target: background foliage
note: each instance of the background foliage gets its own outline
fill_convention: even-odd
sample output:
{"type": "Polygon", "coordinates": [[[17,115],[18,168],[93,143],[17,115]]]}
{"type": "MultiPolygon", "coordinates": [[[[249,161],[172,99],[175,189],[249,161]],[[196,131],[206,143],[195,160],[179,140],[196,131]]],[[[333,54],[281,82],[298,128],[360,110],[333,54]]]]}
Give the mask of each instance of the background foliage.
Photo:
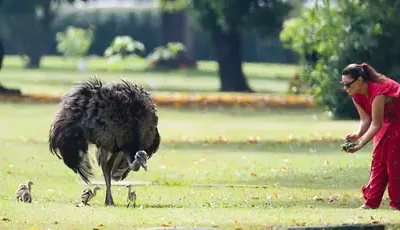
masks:
{"type": "Polygon", "coordinates": [[[400,47],[400,41],[396,38],[400,37],[400,22],[395,17],[400,11],[400,0],[380,0],[378,5],[376,1],[370,0],[363,1],[357,0],[344,0],[332,1],[326,0],[322,3],[304,11],[301,16],[287,21],[280,36],[285,45],[299,54],[303,72],[302,77],[311,87],[310,93],[316,96],[317,100],[328,108],[338,118],[359,118],[350,97],[340,88],[341,70],[350,63],[359,63],[366,62],[372,65],[380,72],[396,80],[400,80],[400,70],[399,65],[400,55],[398,51],[400,47]],[[310,58],[310,54],[314,54],[315,58],[310,58]]]}

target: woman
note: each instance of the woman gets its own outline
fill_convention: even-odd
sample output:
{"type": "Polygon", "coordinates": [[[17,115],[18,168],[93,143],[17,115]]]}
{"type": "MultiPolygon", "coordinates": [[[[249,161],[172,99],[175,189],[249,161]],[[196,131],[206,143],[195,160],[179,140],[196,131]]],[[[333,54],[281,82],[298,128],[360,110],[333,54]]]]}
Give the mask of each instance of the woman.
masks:
{"type": "Polygon", "coordinates": [[[370,178],[368,185],[362,187],[362,191],[365,201],[361,208],[366,209],[376,209],[380,206],[386,186],[388,185],[388,193],[390,200],[390,207],[394,210],[400,210],[400,84],[377,72],[374,68],[367,64],[351,64],[342,70],[342,83],[344,88],[352,98],[360,117],[359,127],[356,133],[346,135],[346,139],[355,142],[356,146],[346,149],[347,152],[354,153],[360,149],[373,139],[373,153],[370,178]]]}

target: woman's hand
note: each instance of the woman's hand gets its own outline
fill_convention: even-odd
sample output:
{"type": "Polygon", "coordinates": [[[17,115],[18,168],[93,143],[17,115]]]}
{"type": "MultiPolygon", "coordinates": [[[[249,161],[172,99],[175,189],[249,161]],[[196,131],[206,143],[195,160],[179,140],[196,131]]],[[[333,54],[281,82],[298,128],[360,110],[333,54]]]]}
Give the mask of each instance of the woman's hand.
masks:
{"type": "Polygon", "coordinates": [[[345,140],[352,141],[350,142],[354,142],[358,141],[359,137],[360,138],[358,134],[354,133],[346,135],[345,140]]]}
{"type": "Polygon", "coordinates": [[[353,144],[356,144],[352,147],[349,147],[344,150],[349,153],[353,153],[357,151],[363,147],[362,143],[361,145],[360,142],[357,141],[353,144]]]}

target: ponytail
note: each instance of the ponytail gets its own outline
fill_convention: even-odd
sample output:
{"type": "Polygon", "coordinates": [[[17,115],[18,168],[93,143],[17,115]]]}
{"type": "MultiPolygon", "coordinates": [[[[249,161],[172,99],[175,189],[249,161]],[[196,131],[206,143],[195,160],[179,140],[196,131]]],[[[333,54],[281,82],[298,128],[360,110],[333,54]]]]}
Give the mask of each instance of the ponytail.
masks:
{"type": "Polygon", "coordinates": [[[385,76],[377,72],[373,67],[366,63],[362,63],[361,65],[362,73],[361,75],[363,79],[367,81],[371,81],[380,82],[384,80],[385,76]]]}

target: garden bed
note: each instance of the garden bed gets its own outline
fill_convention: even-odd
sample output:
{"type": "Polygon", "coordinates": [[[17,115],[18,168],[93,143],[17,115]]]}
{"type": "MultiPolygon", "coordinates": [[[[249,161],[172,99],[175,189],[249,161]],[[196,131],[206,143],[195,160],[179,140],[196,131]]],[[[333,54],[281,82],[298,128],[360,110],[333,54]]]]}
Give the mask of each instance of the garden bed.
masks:
{"type": "MultiPolygon", "coordinates": [[[[173,93],[166,95],[154,95],[152,96],[157,105],[157,106],[182,108],[191,107],[238,107],[269,108],[309,108],[317,106],[312,97],[306,96],[289,95],[287,96],[239,94],[212,94],[208,95],[192,93],[173,93]]],[[[0,101],[3,101],[17,103],[59,103],[63,94],[52,94],[36,94],[14,95],[0,95],[0,101]]]]}

